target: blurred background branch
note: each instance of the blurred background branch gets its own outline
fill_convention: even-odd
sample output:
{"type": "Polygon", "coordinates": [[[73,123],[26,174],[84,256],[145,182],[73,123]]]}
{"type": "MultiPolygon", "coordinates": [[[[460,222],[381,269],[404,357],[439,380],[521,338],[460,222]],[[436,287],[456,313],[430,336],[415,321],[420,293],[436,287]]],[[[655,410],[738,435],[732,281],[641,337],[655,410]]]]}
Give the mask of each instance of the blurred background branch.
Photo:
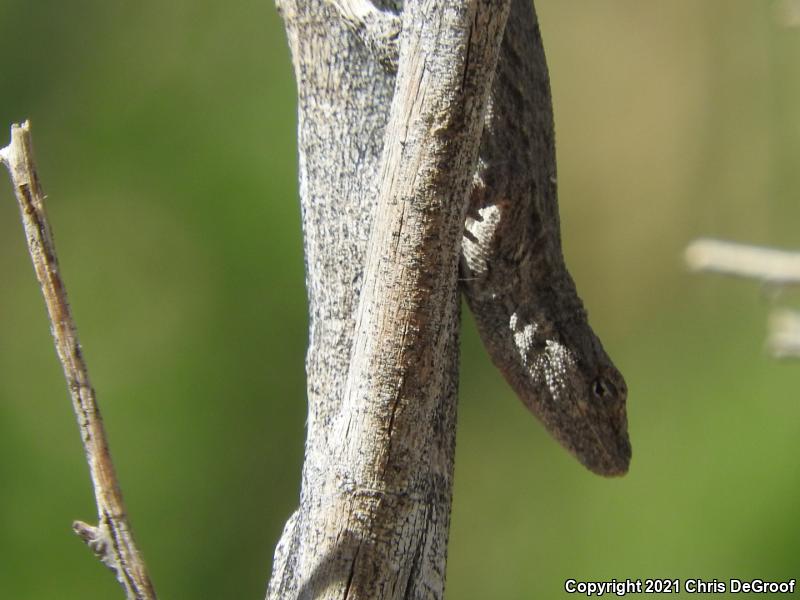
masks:
{"type": "Polygon", "coordinates": [[[767,345],[772,355],[778,358],[800,358],[800,312],[793,310],[784,309],[772,311],[769,321],[769,335],[767,341],[767,345]]]}
{"type": "Polygon", "coordinates": [[[774,286],[800,285],[800,252],[792,252],[763,247],[709,239],[698,239],[687,247],[685,255],[689,268],[694,271],[709,272],[752,279],[774,286]]]}
{"type": "MultiPolygon", "coordinates": [[[[758,281],[774,289],[779,289],[800,284],[800,252],[795,252],[712,239],[697,239],[686,248],[685,257],[688,267],[695,272],[706,272],[738,277],[758,281]]],[[[788,309],[774,310],[769,319],[769,331],[767,342],[768,351],[776,358],[800,358],[800,312],[788,309]]]]}

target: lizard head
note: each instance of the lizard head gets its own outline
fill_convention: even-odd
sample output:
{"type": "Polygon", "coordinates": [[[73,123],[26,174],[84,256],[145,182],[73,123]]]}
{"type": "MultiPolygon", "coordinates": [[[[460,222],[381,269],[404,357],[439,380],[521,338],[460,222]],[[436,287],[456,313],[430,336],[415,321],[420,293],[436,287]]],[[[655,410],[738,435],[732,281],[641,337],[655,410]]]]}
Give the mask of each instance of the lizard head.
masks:
{"type": "Polygon", "coordinates": [[[540,295],[535,307],[510,313],[509,331],[513,340],[513,355],[502,370],[524,403],[542,422],[551,434],[587,468],[600,475],[617,476],[627,472],[631,456],[631,446],[628,438],[626,409],[627,389],[624,379],[604,350],[599,340],[589,325],[586,314],[575,293],[570,295],[572,307],[565,306],[564,295],[553,305],[540,295]]]}
{"type": "Polygon", "coordinates": [[[477,187],[477,208],[466,222],[466,230],[462,244],[462,285],[480,333],[492,359],[528,409],[535,414],[551,434],[583,464],[593,472],[607,476],[618,476],[627,472],[631,456],[631,446],[628,438],[626,408],[627,390],[624,379],[606,353],[588,322],[588,317],[561,256],[557,217],[550,216],[551,227],[541,227],[542,218],[534,219],[530,214],[537,204],[499,201],[483,204],[483,188],[477,187]],[[530,223],[530,228],[520,228],[519,223],[530,223]]]}

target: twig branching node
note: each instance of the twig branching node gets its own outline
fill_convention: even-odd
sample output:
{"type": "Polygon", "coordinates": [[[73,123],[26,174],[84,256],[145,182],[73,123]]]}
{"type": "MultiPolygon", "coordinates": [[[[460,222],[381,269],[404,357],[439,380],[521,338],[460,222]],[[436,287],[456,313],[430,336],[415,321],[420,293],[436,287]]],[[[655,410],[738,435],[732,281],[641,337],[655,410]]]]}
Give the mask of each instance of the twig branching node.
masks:
{"type": "Polygon", "coordinates": [[[73,523],[73,529],[89,546],[103,563],[114,571],[129,600],[155,600],[156,595],[131,533],[103,424],[79,341],[76,327],[67,298],[66,288],[60,273],[52,233],[44,205],[45,197],[35,167],[29,121],[11,126],[11,143],[0,151],[0,160],[8,169],[19,206],[29,250],[48,312],[57,353],[62,365],[78,423],[94,489],[100,523],[96,528],[80,521],[73,523]]]}

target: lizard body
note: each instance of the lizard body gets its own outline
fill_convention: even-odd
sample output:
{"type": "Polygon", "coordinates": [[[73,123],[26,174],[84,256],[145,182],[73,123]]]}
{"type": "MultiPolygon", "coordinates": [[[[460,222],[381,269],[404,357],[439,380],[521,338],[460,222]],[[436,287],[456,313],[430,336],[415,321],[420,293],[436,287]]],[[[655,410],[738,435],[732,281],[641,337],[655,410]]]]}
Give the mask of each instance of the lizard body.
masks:
{"type": "Polygon", "coordinates": [[[482,338],[494,362],[527,407],[541,420],[550,433],[591,470],[607,476],[626,473],[632,452],[627,432],[626,383],[589,325],[586,312],[563,260],[558,210],[553,116],[549,78],[537,18],[528,0],[513,0],[486,116],[479,159],[462,246],[461,274],[463,289],[482,338]]]}

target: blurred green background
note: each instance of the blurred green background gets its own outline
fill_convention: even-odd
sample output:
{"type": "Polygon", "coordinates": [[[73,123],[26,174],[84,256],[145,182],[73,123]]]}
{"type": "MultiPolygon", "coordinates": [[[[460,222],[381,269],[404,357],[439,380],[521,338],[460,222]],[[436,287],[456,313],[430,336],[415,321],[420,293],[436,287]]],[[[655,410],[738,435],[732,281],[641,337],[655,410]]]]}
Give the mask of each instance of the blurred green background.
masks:
{"type": "MultiPolygon", "coordinates": [[[[800,364],[774,362],[763,353],[766,315],[775,304],[797,304],[797,295],[776,297],[755,284],[687,273],[682,262],[683,247],[698,234],[798,248],[800,216],[800,29],[785,22],[787,1],[717,0],[672,2],[541,0],[538,4],[554,87],[563,234],[568,261],[596,328],[630,384],[629,415],[634,458],[627,478],[603,481],[582,468],[545,434],[492,367],[465,312],[455,496],[448,570],[449,599],[559,597],[565,578],[790,578],[800,576],[800,364]]],[[[297,500],[305,422],[303,363],[307,329],[296,171],[294,82],[282,27],[272,2],[0,0],[0,128],[29,117],[62,265],[134,527],[161,598],[262,598],[276,538],[297,500]]],[[[94,505],[78,435],[8,184],[0,183],[0,598],[122,598],[116,583],[69,530],[72,519],[93,520],[94,505]]]]}

